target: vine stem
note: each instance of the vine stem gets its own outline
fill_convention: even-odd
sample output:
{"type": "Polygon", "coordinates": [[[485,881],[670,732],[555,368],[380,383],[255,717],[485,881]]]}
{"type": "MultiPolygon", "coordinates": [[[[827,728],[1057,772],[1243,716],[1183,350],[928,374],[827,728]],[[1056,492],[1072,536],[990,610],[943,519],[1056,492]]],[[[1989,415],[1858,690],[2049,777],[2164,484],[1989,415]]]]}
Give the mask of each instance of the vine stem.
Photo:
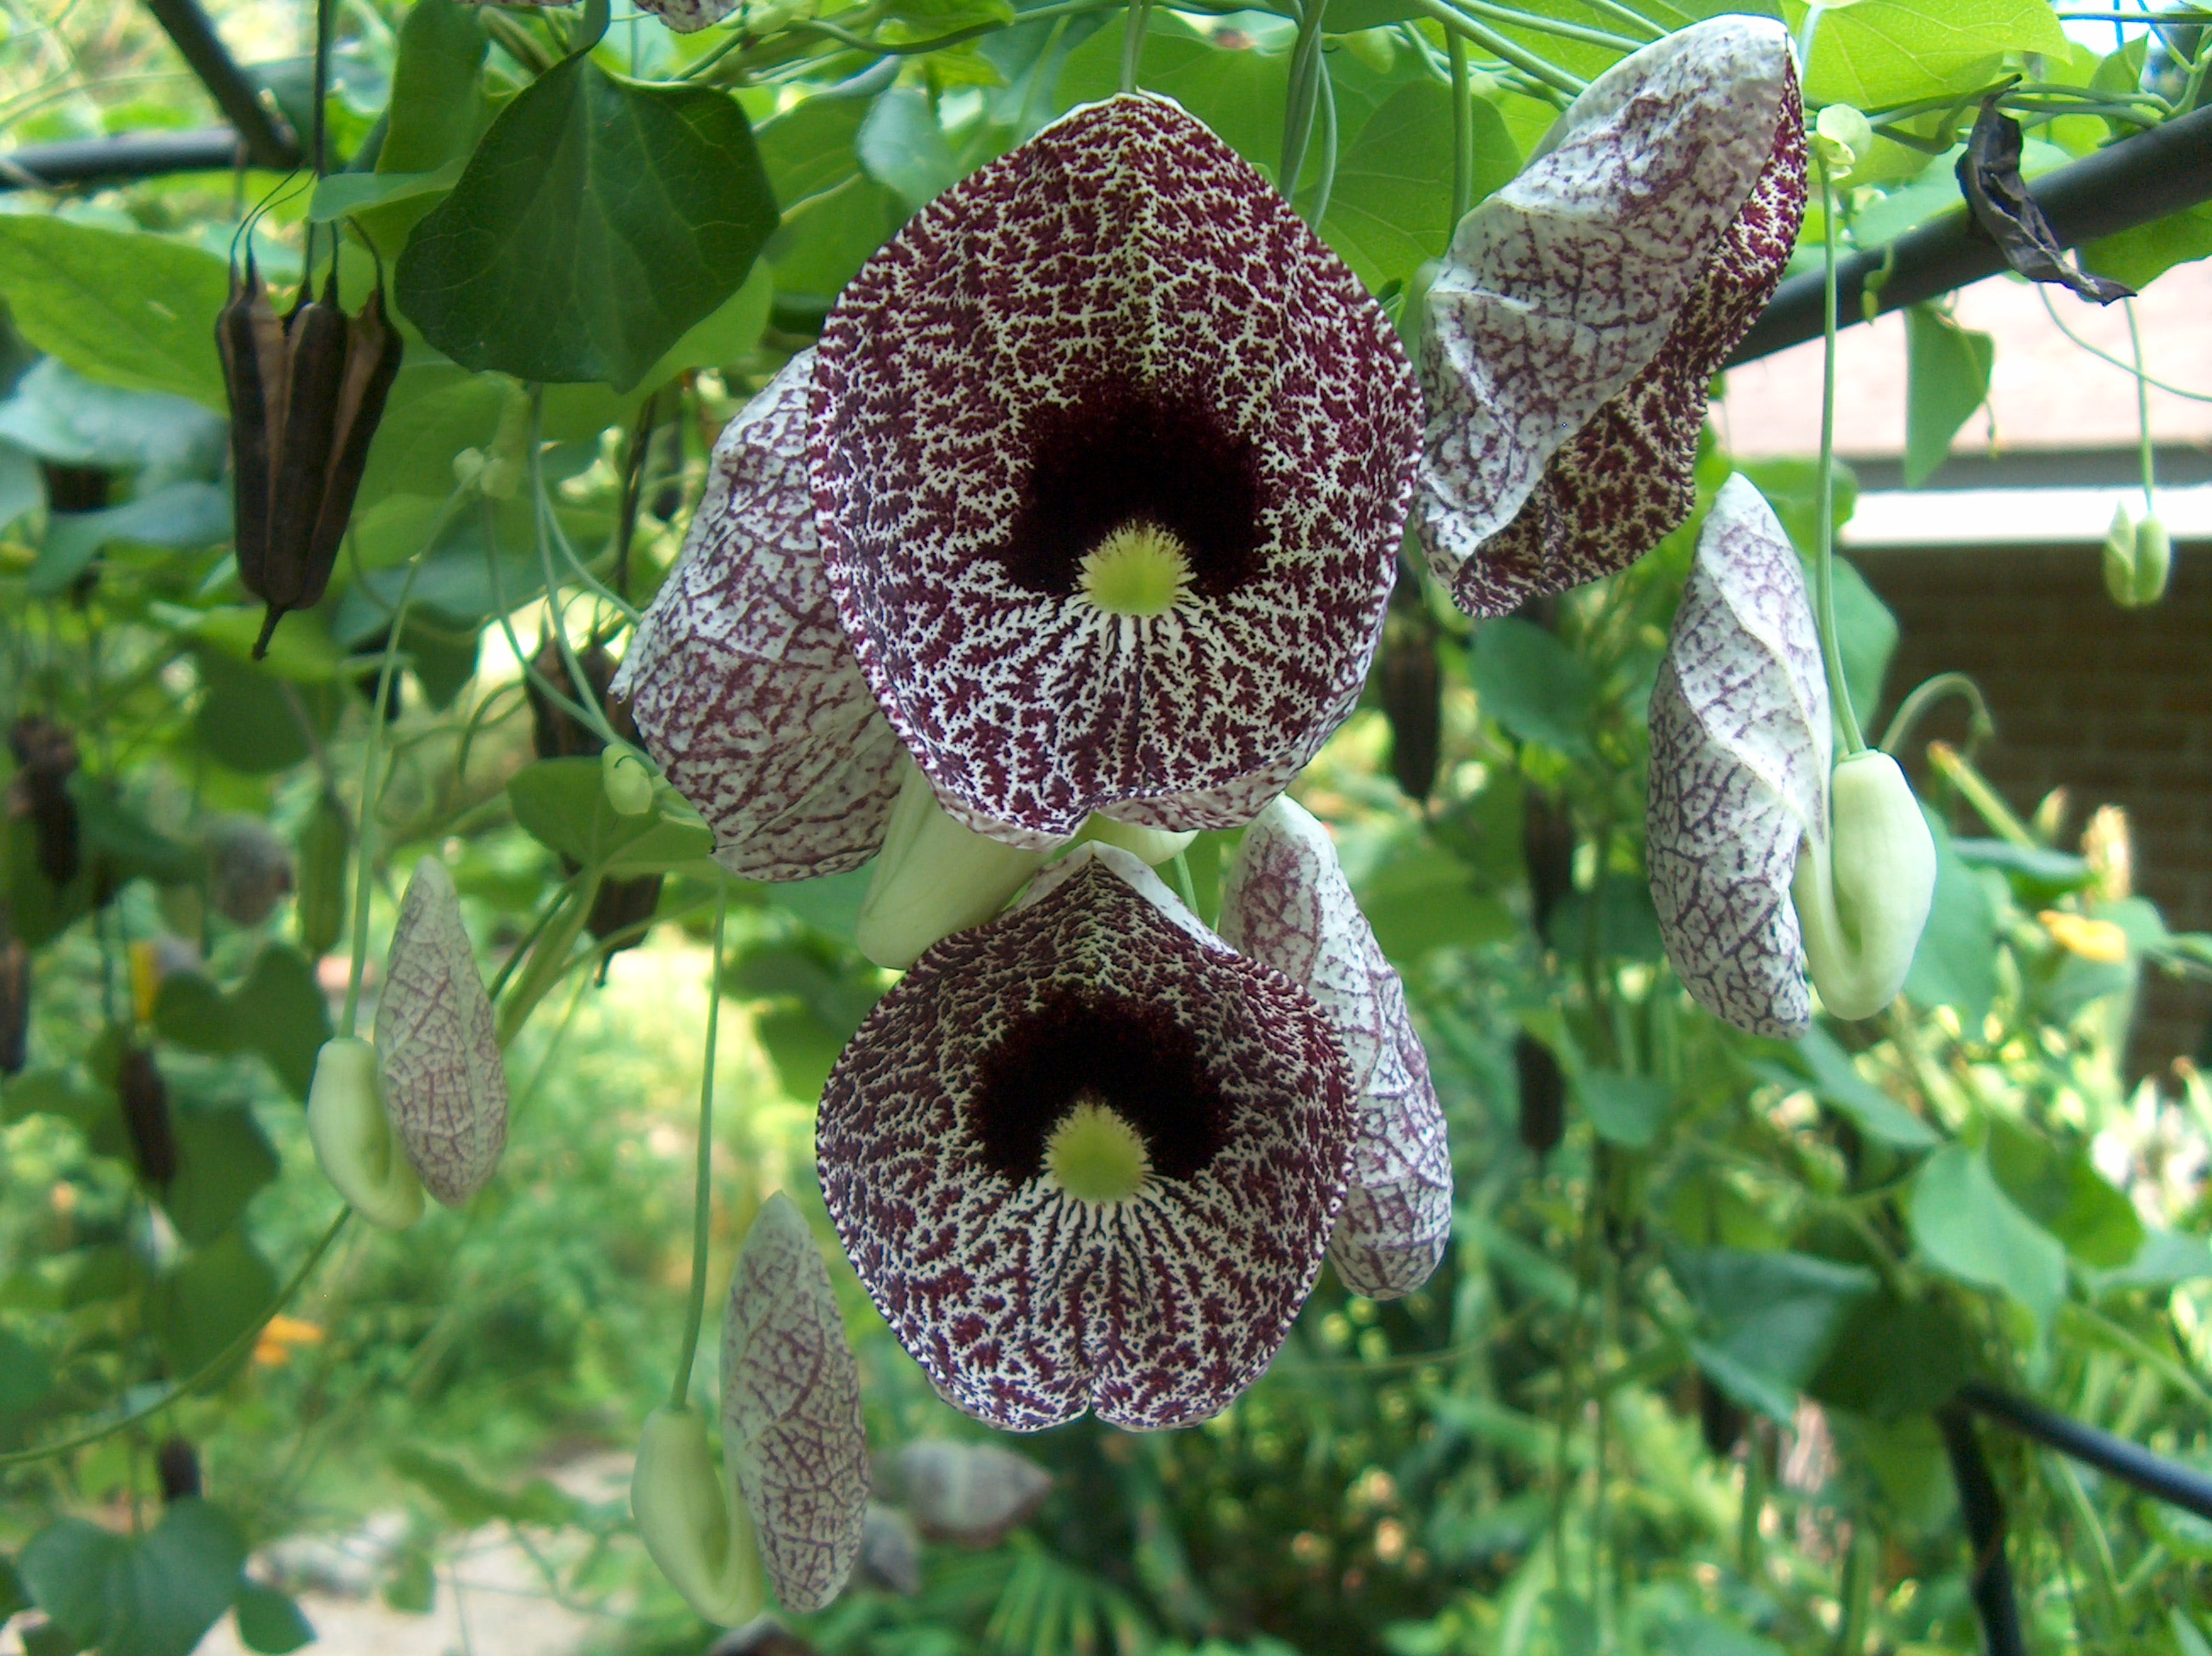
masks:
{"type": "Polygon", "coordinates": [[[1515,43],[1508,37],[1460,11],[1443,0],[1413,0],[1418,12],[1443,26],[1449,33],[1459,33],[1494,56],[1538,81],[1571,96],[1578,95],[1588,88],[1584,81],[1515,43]]]}
{"type": "Polygon", "coordinates": [[[459,502],[463,490],[457,488],[448,497],[408,568],[387,635],[370,711],[370,728],[364,755],[361,797],[356,837],[356,886],[352,942],[346,995],[337,1032],[341,1038],[356,1035],[368,948],[368,916],[372,882],[374,827],[384,778],[379,775],[386,726],[386,712],[415,582],[428,549],[437,542],[459,502]]]}
{"type": "Polygon", "coordinates": [[[255,1342],[266,1325],[295,1297],[316,1266],[341,1234],[353,1211],[349,1206],[342,1206],[319,1241],[258,1318],[206,1364],[151,1402],[107,1423],[52,1444],[0,1454],[0,1469],[35,1463],[93,1445],[167,1410],[225,1369],[255,1342]]]}
{"type": "Polygon", "coordinates": [[[1152,0],[1132,0],[1127,17],[1119,86],[1121,93],[1130,93],[1137,90],[1139,68],[1150,16],[1152,0]]]}
{"type": "Polygon", "coordinates": [[[2137,401],[2141,472],[2146,514],[2154,512],[2154,463],[2148,399],[2148,382],[2145,374],[2142,341],[2133,301],[2130,297],[2121,301],[2129,332],[2137,401]]]}
{"type": "Polygon", "coordinates": [[[1836,362],[1838,322],[1838,260],[1834,190],[1826,161],[1816,153],[1814,160],[1819,175],[1823,210],[1824,272],[1824,325],[1816,601],[1820,642],[1834,707],[1842,730],[1846,755],[1857,755],[1867,747],[1852,703],[1843,665],[1834,608],[1833,552],[1835,533],[1833,518],[1836,362]]]}
{"type": "Polygon", "coordinates": [[[695,1179],[695,1204],[690,1286],[683,1342],[671,1389],[669,1407],[679,1410],[687,1407],[697,1346],[703,1322],[711,1212],[710,1182],[714,1079],[727,894],[726,885],[719,893],[713,935],[708,1012],[705,1036],[695,1179]]]}
{"type": "Polygon", "coordinates": [[[1451,186],[1451,228],[1447,234],[1447,247],[1473,205],[1474,142],[1471,102],[1473,94],[1465,40],[1456,33],[1446,32],[1446,46],[1452,93],[1453,165],[1451,186]]]}

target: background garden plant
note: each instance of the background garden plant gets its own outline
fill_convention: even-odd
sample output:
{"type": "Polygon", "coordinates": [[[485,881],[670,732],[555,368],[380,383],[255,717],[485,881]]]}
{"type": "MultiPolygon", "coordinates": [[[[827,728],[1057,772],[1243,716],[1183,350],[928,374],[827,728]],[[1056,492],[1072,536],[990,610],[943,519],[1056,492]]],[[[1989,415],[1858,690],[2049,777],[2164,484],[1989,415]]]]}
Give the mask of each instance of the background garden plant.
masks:
{"type": "MultiPolygon", "coordinates": [[[[935,1397],[841,1257],[814,1177],[814,1110],[837,1055],[894,980],[855,945],[868,868],[773,885],[717,869],[712,831],[675,790],[633,773],[639,734],[608,682],[716,478],[714,434],[817,337],[845,283],[912,213],[1066,111],[1131,84],[1175,98],[1279,188],[1410,339],[1458,222],[1519,172],[1585,82],[1693,17],[1644,0],[1332,0],[1277,12],[981,0],[571,8],[362,0],[211,6],[234,77],[185,74],[197,8],[8,0],[0,100],[14,148],[0,240],[7,392],[0,405],[0,713],[10,724],[0,1002],[0,1609],[29,1650],[182,1656],[226,1613],[252,1649],[295,1649],[311,1635],[272,1543],[404,1509],[374,1589],[404,1610],[459,1592],[449,1537],[505,1525],[607,1651],[697,1650],[711,1635],[645,1560],[627,1506],[547,1479],[585,1447],[629,1450],[669,1385],[701,1249],[712,1306],[763,1205],[811,1227],[854,1346],[878,1503],[845,1595],[786,1624],[819,1652],[1971,1652],[2017,1609],[2022,1647],[2203,1652],[2212,1523],[1999,1428],[1978,1398],[2022,1397],[2197,1468],[2207,1456],[2206,1084],[2186,1067],[2133,1083],[2123,1067],[2130,1007],[2145,972],[2212,970],[2212,950],[2130,894],[2124,827],[2002,801],[1905,717],[1880,743],[1923,778],[1936,864],[1930,918],[1898,1002],[1785,1040],[1738,1032],[1702,1009],[1666,959],[1644,841],[1654,692],[1707,512],[1734,472],[1770,502],[1832,612],[1836,674],[1869,740],[1914,686],[1885,682],[1894,624],[1831,545],[1852,489],[1814,465],[1735,466],[1707,431],[1688,518],[1639,563],[1474,623],[1409,546],[1362,703],[1297,781],[1405,992],[1449,1132],[1453,1222],[1437,1274],[1403,1300],[1363,1299],[1327,1269],[1265,1378],[1203,1427],[1140,1435],[1084,1419],[1031,1438],[992,1437],[935,1397]],[[511,1093],[505,1155],[476,1194],[396,1233],[349,1221],[317,1166],[304,1108],[325,1042],[406,1009],[405,973],[382,970],[410,874],[426,856],[455,886],[511,1093]],[[404,344],[323,594],[242,581],[218,325],[249,253],[279,312],[337,251],[337,308],[382,303],[404,344]],[[236,130],[192,171],[159,171],[220,121],[236,130]],[[58,147],[128,133],[135,162],[58,147]]],[[[2041,0],[1869,0],[1786,13],[1820,145],[1794,275],[1896,245],[1975,197],[1991,253],[2043,251],[2006,193],[2005,114],[2027,180],[2150,131],[2203,133],[2206,31],[2185,21],[2094,45],[2041,0]]],[[[1940,455],[1989,382],[1939,301],[1913,310],[1915,447],[1940,455]]],[[[2204,207],[2149,213],[2080,251],[2089,277],[2138,289],[2212,247],[2204,207]]],[[[1216,922],[1239,833],[1199,834],[1179,876],[1200,920],[1216,922]]],[[[2155,602],[2142,534],[2131,525],[2113,591],[2155,602]]]]}

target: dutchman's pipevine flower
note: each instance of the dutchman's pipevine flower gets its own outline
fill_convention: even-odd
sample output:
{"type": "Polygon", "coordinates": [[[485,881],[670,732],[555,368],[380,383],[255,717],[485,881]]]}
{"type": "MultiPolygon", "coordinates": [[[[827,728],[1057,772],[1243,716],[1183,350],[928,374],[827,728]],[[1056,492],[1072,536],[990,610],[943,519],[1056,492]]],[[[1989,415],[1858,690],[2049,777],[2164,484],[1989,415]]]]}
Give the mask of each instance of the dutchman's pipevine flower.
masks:
{"type": "MultiPolygon", "coordinates": [[[[714,484],[678,569],[653,606],[618,685],[665,773],[715,827],[724,863],[756,877],[789,878],[854,866],[882,843],[901,785],[902,747],[927,782],[926,802],[990,839],[1038,855],[1074,837],[1095,811],[1134,826],[1178,831],[1243,823],[1279,791],[1351,711],[1378,639],[1419,443],[1419,392],[1383,313],[1259,174],[1170,101],[1130,94],[1079,109],[933,200],[848,284],[814,352],[798,356],[718,445],[714,484]]],[[[982,919],[1035,869],[1030,861],[981,910],[982,919]]]]}
{"type": "Polygon", "coordinates": [[[1176,1427],[1213,1416],[1264,1370],[1312,1286],[1344,1201],[1358,1133],[1352,1078],[1330,1019],[1308,992],[1217,939],[1135,858],[1112,846],[1084,844],[1047,869],[1013,911],[937,943],[872,1012],[831,1072],[817,1130],[823,1195],[848,1255],[890,1326],[949,1400],[994,1425],[1022,1431],[1055,1425],[1093,1408],[1109,1422],[1135,1428],[1176,1427]]]}
{"type": "Polygon", "coordinates": [[[1731,15],[1685,28],[1616,64],[1577,98],[1523,172],[1463,220],[1427,300],[1420,374],[1428,400],[1428,434],[1414,521],[1431,567],[1468,613],[1487,616],[1627,567],[1682,521],[1695,501],[1691,476],[1711,378],[1769,299],[1793,247],[1807,198],[1805,146],[1796,71],[1787,32],[1778,21],[1731,15]]]}
{"type": "Polygon", "coordinates": [[[1832,1014],[1863,1019],[1887,1006],[1902,987],[1929,911],[1936,871],[1932,838],[1903,774],[1887,753],[1868,749],[1833,764],[1828,685],[1802,570],[1784,532],[1755,486],[1739,474],[1723,485],[1707,518],[1650,704],[1651,761],[1647,806],[1648,856],[1652,892],[1669,956],[1695,999],[1721,1019],[1753,1033],[1794,1038],[1810,1024],[1808,979],[1832,1014]]]}

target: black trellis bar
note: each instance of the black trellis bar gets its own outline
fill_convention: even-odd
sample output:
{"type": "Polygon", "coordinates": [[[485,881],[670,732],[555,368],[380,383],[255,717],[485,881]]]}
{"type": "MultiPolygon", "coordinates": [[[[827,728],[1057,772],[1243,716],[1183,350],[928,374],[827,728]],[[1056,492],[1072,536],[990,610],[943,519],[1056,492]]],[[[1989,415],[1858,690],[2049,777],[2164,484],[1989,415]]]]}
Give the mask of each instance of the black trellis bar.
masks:
{"type": "Polygon", "coordinates": [[[2014,1589],[2005,1549],[2006,1513],[1984,1455],[1973,1420],[1966,1409],[1954,1402],[1937,1411],[1936,1419],[1948,1452],[1972,1551],[1971,1593],[1982,1624],[1988,1656],[2026,1656],[2014,1589]]]}
{"type": "MultiPolygon", "coordinates": [[[[2048,216],[2061,242],[2071,246],[2118,234],[2212,199],[2212,107],[2208,107],[2098,150],[2031,182],[2030,192],[2048,216]]],[[[1878,309],[1896,311],[2005,270],[2002,252],[1971,221],[1961,209],[1896,239],[1888,277],[1879,283],[1878,309]]],[[[1819,337],[1823,333],[1823,273],[1816,269],[1787,279],[1729,359],[1736,366],[1819,337]]],[[[1865,282],[1884,267],[1885,253],[1861,252],[1838,260],[1839,325],[1849,326],[1863,320],[1860,300],[1865,282]]]]}
{"type": "Polygon", "coordinates": [[[144,0],[148,8],[236,131],[252,163],[285,172],[301,164],[300,143],[282,118],[263,101],[260,90],[232,58],[198,0],[144,0]]]}
{"type": "Polygon", "coordinates": [[[242,139],[235,131],[226,128],[204,131],[155,133],[28,146],[0,158],[0,191],[21,188],[52,188],[124,181],[185,172],[228,170],[238,165],[243,155],[242,139]]]}
{"type": "Polygon", "coordinates": [[[1965,1387],[1960,1396],[1965,1403],[2023,1435],[2119,1480],[2158,1500],[2212,1519],[2212,1476],[2157,1455],[2130,1441],[2085,1425],[2033,1402],[1979,1382],[1965,1387]]]}

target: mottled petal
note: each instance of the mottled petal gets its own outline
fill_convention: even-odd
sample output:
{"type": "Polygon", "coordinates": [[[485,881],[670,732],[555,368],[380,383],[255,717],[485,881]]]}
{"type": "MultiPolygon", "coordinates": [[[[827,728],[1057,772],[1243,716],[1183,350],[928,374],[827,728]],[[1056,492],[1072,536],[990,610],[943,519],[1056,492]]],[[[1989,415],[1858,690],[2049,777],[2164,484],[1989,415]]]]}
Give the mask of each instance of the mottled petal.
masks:
{"type": "Polygon", "coordinates": [[[848,646],[823,572],[806,478],[805,423],[812,352],[801,352],[726,430],[715,445],[708,487],[678,561],[643,619],[613,689],[628,697],[642,740],[673,784],[715,830],[718,861],[742,877],[781,881],[856,868],[877,851],[897,791],[898,740],[883,719],[848,646]]]}
{"type": "Polygon", "coordinates": [[[1358,906],[1326,829],[1299,805],[1285,797],[1276,801],[1247,829],[1224,885],[1221,920],[1223,940],[1242,953],[1281,971],[1315,996],[1335,1030],[1353,1081],[1358,1130],[1350,1190],[1328,1252],[1346,1287],[1373,1298],[1396,1299],[1422,1286],[1443,1256],[1450,1232],[1452,1173],[1445,1124],[1421,1044],[1411,1024],[1402,985],[1358,906]]]}
{"type": "Polygon", "coordinates": [[[504,1148],[509,1099],[493,1009],[482,981],[451,876],[436,857],[423,856],[410,879],[395,925],[374,1028],[386,1109],[403,1148],[427,1190],[447,1206],[460,1206],[489,1180],[504,1148]]]}
{"type": "Polygon", "coordinates": [[[752,1521],[763,1562],[780,1602],[788,1611],[808,1612],[825,1607],[841,1591],[859,1552],[870,1484],[858,1369],[822,1256],[803,1218],[788,1197],[778,1191],[762,1205],[734,1268],[723,1328],[721,1422],[725,1455],[752,1521]]]}
{"type": "Polygon", "coordinates": [[[656,14],[676,33],[691,33],[704,29],[723,20],[738,9],[740,0],[636,0],[641,9],[656,14]]]}
{"type": "Polygon", "coordinates": [[[1385,315],[1260,174],[1171,101],[1127,94],[1079,109],[932,201],[849,283],[824,328],[814,375],[814,476],[824,557],[848,634],[883,709],[951,809],[978,831],[1031,843],[1073,834],[1093,807],[1150,801],[1155,810],[1115,809],[1123,819],[1174,831],[1247,820],[1323,742],[1353,706],[1378,635],[1419,443],[1419,393],[1385,315]],[[1146,600],[1115,597],[1104,571],[1139,569],[1180,571],[1146,600]]]}
{"type": "Polygon", "coordinates": [[[1624,59],[1589,88],[1524,172],[1462,221],[1429,300],[1421,361],[1430,416],[1415,524],[1431,566],[1468,613],[1489,616],[1628,566],[1683,521],[1695,502],[1692,472],[1711,379],[1771,296],[1793,247],[1806,200],[1804,142],[1795,58],[1784,26],[1768,19],[1729,15],[1690,27],[1624,59]]]}
{"type": "Polygon", "coordinates": [[[1724,484],[1707,518],[1650,708],[1651,749],[1647,812],[1648,861],[1653,896],[1669,956],[1692,996],[1720,1019],[1753,1033],[1794,1038],[1808,1026],[1811,1008],[1799,923],[1790,895],[1801,840],[1826,837],[1832,736],[1827,687],[1802,565],[1771,507],[1741,474],[1724,484]]]}
{"type": "Polygon", "coordinates": [[[1328,1020],[1310,995],[1275,971],[1226,949],[1128,853],[1091,843],[1043,871],[1020,907],[934,947],[871,1014],[830,1074],[817,1124],[817,1160],[826,1202],[849,1255],[885,1319],[945,1397],[992,1425],[1022,1431],[1053,1426],[1094,1408],[1106,1422],[1135,1429],[1182,1426],[1216,1414],[1265,1369],[1314,1282],[1343,1196],[1354,1138],[1348,1078],[1328,1020]],[[1141,1178],[1119,1200],[1079,1197],[1055,1174],[1066,1129],[1088,1113],[1142,1144],[1141,1178]]]}

